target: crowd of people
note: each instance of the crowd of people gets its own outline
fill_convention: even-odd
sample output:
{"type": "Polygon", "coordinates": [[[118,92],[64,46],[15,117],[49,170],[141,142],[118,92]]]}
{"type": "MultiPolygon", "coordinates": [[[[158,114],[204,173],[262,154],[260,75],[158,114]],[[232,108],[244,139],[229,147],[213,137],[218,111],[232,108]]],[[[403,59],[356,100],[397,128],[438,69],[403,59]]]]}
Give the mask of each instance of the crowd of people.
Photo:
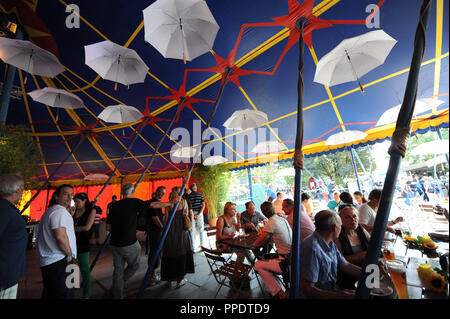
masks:
{"type": "MultiPolygon", "coordinates": [[[[134,184],[124,183],[121,190],[121,199],[114,198],[107,210],[107,230],[111,232],[110,247],[113,257],[113,278],[109,298],[123,298],[124,285],[138,270],[141,257],[141,246],[136,234],[139,216],[144,215],[149,268],[158,254],[151,276],[150,285],[164,280],[169,287],[175,281],[177,289],[185,284],[184,276],[195,272],[194,253],[198,250],[194,243],[197,236],[200,246],[204,245],[203,212],[205,208],[205,200],[193,183],[180,198],[181,187],[174,187],[171,191],[167,202],[162,201],[167,191],[164,186],[159,187],[148,202],[134,197],[134,184]],[[171,219],[171,225],[163,245],[159,246],[164,227],[171,219]],[[192,227],[186,229],[186,219],[190,220],[192,227]]],[[[310,198],[309,194],[303,193],[300,211],[301,233],[301,293],[304,298],[348,298],[354,296],[355,282],[359,276],[370,238],[382,191],[374,188],[366,199],[362,193],[334,192],[327,208],[314,215],[308,210],[310,198]]],[[[90,298],[90,237],[100,216],[99,207],[92,205],[86,193],[74,194],[72,185],[64,184],[56,189],[38,227],[36,243],[36,252],[43,279],[42,298],[74,298],[74,287],[68,284],[68,265],[78,264],[83,284],[83,298],[90,298]]],[[[294,222],[294,201],[279,194],[270,194],[258,211],[253,201],[246,202],[245,211],[238,214],[235,203],[227,202],[222,215],[217,220],[216,247],[224,253],[236,253],[236,262],[253,264],[272,296],[283,299],[288,296],[278,277],[284,271],[282,263],[290,257],[294,222]],[[225,244],[223,240],[235,237],[239,231],[247,233],[258,232],[258,237],[254,244],[255,250],[241,249],[225,244]],[[276,254],[270,253],[274,249],[276,254]]],[[[24,182],[20,176],[12,174],[0,175],[0,294],[0,298],[16,298],[19,278],[24,274],[27,237],[24,221],[15,205],[22,195],[24,182]]],[[[388,223],[387,231],[394,232],[392,226],[404,220],[400,217],[388,223]]]]}

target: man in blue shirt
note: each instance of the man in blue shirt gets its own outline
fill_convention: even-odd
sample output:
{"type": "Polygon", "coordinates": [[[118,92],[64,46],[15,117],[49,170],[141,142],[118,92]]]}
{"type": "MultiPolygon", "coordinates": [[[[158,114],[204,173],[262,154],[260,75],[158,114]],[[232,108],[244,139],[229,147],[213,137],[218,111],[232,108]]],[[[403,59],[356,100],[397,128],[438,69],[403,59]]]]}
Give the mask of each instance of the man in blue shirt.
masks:
{"type": "Polygon", "coordinates": [[[20,212],[14,205],[21,199],[24,188],[24,182],[21,176],[13,174],[0,175],[0,299],[16,299],[19,279],[25,273],[25,263],[26,249],[28,237],[26,230],[25,220],[21,217],[20,212]]]}
{"type": "Polygon", "coordinates": [[[355,290],[340,290],[336,283],[337,277],[338,269],[348,275],[358,278],[361,272],[361,268],[346,261],[346,260],[339,251],[333,240],[337,238],[341,230],[342,222],[338,214],[328,210],[324,210],[315,215],[315,223],[316,231],[302,242],[300,258],[301,264],[301,280],[300,285],[303,296],[307,298],[318,299],[349,299],[354,297],[355,290]]]}

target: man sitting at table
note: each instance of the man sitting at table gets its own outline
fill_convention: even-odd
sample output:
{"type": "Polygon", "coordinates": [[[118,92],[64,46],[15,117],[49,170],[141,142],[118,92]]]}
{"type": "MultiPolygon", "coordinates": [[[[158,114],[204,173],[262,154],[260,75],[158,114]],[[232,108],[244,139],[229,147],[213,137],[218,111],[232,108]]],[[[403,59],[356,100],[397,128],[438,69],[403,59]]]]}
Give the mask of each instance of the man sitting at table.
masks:
{"type": "MultiPolygon", "coordinates": [[[[302,241],[314,232],[315,228],[314,224],[311,219],[306,213],[303,207],[301,206],[300,216],[301,220],[300,239],[302,241]]],[[[294,203],[295,202],[291,199],[288,198],[283,201],[283,210],[287,216],[287,220],[292,230],[293,228],[294,203]]]]}
{"type": "Polygon", "coordinates": [[[246,208],[246,210],[240,214],[240,221],[241,227],[244,227],[245,232],[248,233],[255,232],[257,231],[256,226],[261,222],[267,221],[267,219],[264,215],[259,212],[256,211],[254,202],[250,201],[245,204],[246,208]]]}
{"type": "Polygon", "coordinates": [[[255,269],[260,275],[263,281],[269,290],[272,296],[275,296],[280,299],[284,299],[287,298],[287,293],[282,290],[278,277],[282,272],[279,263],[290,254],[292,241],[292,231],[286,219],[277,215],[273,205],[271,202],[265,202],[261,205],[261,209],[266,217],[269,218],[267,223],[264,228],[261,235],[257,239],[254,244],[255,247],[261,247],[271,242],[275,244],[278,254],[277,258],[256,261],[255,265],[255,269]]]}
{"type": "Polygon", "coordinates": [[[301,279],[300,286],[303,297],[314,299],[334,299],[353,298],[355,291],[346,289],[340,290],[336,283],[338,268],[345,274],[358,278],[361,272],[361,268],[348,262],[339,251],[334,242],[338,237],[341,231],[342,222],[338,214],[329,210],[321,210],[315,217],[315,221],[316,231],[302,242],[300,256],[300,269],[301,279]]]}

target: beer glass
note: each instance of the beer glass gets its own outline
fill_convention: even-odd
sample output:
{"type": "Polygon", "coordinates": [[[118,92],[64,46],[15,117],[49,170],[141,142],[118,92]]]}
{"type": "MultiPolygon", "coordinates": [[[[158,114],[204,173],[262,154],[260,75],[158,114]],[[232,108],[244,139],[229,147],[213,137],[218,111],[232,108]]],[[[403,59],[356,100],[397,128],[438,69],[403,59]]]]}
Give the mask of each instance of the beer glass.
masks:
{"type": "Polygon", "coordinates": [[[389,241],[384,241],[382,247],[382,254],[385,260],[387,261],[391,261],[395,260],[395,256],[393,248],[393,243],[389,241]]]}
{"type": "Polygon", "coordinates": [[[396,289],[399,299],[409,299],[408,294],[406,276],[406,265],[403,261],[397,260],[391,261],[386,261],[387,268],[392,281],[396,289]]]}

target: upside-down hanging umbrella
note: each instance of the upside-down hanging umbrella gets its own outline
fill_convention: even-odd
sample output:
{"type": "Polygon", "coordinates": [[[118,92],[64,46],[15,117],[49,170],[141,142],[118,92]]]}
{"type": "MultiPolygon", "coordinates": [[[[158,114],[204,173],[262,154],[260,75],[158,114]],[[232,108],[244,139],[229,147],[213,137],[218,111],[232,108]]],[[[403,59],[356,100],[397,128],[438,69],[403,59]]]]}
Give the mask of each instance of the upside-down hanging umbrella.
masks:
{"type": "Polygon", "coordinates": [[[197,148],[191,147],[183,147],[179,148],[172,153],[173,156],[180,158],[191,158],[195,156],[196,154],[197,148]]]}
{"type": "Polygon", "coordinates": [[[320,59],[317,65],[314,82],[320,83],[330,87],[339,84],[352,81],[358,81],[361,91],[364,91],[363,87],[359,80],[364,75],[378,66],[382,65],[393,47],[397,41],[391,37],[382,30],[375,30],[359,36],[343,40],[339,45],[320,59]]]}
{"type": "Polygon", "coordinates": [[[334,145],[347,144],[360,140],[364,139],[368,135],[365,133],[360,131],[352,130],[349,130],[334,134],[328,137],[328,138],[325,143],[325,145],[329,145],[330,146],[334,145]]]}
{"type": "Polygon", "coordinates": [[[291,176],[295,176],[295,168],[291,167],[287,168],[285,168],[278,171],[276,175],[278,177],[291,176]]]}
{"type": "Polygon", "coordinates": [[[126,123],[130,123],[138,121],[142,118],[143,114],[136,108],[132,106],[122,105],[112,105],[105,108],[98,116],[101,119],[106,122],[113,123],[120,123],[118,124],[126,123]]]}
{"type": "Polygon", "coordinates": [[[219,29],[218,25],[204,0],[159,0],[143,10],[145,34],[145,40],[148,42],[166,58],[172,58],[190,61],[212,49],[215,38],[219,29]]]}
{"type": "Polygon", "coordinates": [[[84,176],[84,180],[91,181],[95,181],[106,180],[110,177],[109,176],[105,174],[93,173],[94,174],[90,174],[85,177],[84,176]]]}
{"type": "Polygon", "coordinates": [[[128,86],[131,84],[140,83],[145,82],[145,78],[149,68],[136,52],[132,49],[126,48],[110,41],[103,41],[97,43],[85,46],[85,64],[92,68],[95,71],[104,79],[116,82],[115,89],[117,88],[117,82],[128,86]]]}
{"type": "Polygon", "coordinates": [[[227,119],[223,126],[227,128],[227,129],[242,130],[255,128],[267,122],[268,122],[268,118],[267,114],[261,111],[255,110],[246,109],[240,110],[234,112],[231,117],[227,119]]]}
{"type": "MultiPolygon", "coordinates": [[[[425,99],[420,99],[416,100],[414,109],[413,116],[420,114],[433,109],[444,103],[445,102],[437,99],[427,98],[423,98],[425,99]]],[[[401,104],[393,107],[384,112],[377,122],[376,126],[380,126],[390,124],[396,122],[401,108],[401,104]]]]}
{"type": "Polygon", "coordinates": [[[53,107],[59,108],[74,109],[82,108],[84,103],[79,97],[74,94],[68,92],[64,90],[49,87],[45,87],[45,88],[33,91],[28,93],[34,101],[49,105],[53,107]]]}
{"type": "Polygon", "coordinates": [[[219,155],[214,155],[216,156],[211,156],[205,159],[204,158],[203,165],[208,166],[212,166],[220,164],[227,163],[228,161],[228,159],[224,157],[219,155]]]}
{"type": "Polygon", "coordinates": [[[6,63],[14,66],[31,74],[52,78],[64,71],[64,68],[55,55],[46,50],[45,50],[26,40],[20,40],[5,38],[0,38],[0,59],[6,63]]]}
{"type": "Polygon", "coordinates": [[[281,151],[284,151],[288,148],[282,144],[277,141],[268,141],[264,142],[261,142],[256,145],[251,151],[252,153],[263,154],[277,153],[281,151]]]}
{"type": "Polygon", "coordinates": [[[425,155],[444,154],[449,153],[449,140],[434,140],[436,141],[432,141],[421,144],[411,151],[411,155],[425,155]]]}

